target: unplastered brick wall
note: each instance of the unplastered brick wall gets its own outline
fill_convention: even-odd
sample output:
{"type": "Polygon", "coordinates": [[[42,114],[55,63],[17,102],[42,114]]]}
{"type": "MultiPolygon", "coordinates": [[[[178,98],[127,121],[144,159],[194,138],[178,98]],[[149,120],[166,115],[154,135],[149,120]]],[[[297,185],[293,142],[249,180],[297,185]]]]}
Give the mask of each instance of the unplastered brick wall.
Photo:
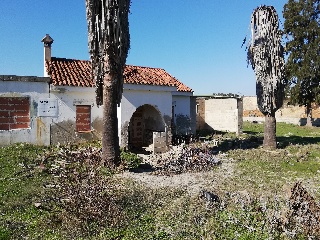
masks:
{"type": "Polygon", "coordinates": [[[29,97],[0,97],[0,130],[7,130],[20,129],[29,128],[30,126],[30,101],[29,97]]]}
{"type": "Polygon", "coordinates": [[[89,105],[80,105],[76,106],[76,128],[77,132],[86,132],[91,131],[91,106],[89,105]]]}

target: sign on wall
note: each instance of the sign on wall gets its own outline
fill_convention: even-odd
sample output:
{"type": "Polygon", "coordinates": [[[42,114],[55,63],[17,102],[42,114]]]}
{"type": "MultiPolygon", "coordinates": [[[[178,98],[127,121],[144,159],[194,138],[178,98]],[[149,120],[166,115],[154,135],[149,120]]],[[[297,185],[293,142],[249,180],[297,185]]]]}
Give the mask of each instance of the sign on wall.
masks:
{"type": "Polygon", "coordinates": [[[45,98],[40,98],[38,101],[38,116],[49,117],[53,117],[58,115],[58,103],[57,99],[45,98]]]}

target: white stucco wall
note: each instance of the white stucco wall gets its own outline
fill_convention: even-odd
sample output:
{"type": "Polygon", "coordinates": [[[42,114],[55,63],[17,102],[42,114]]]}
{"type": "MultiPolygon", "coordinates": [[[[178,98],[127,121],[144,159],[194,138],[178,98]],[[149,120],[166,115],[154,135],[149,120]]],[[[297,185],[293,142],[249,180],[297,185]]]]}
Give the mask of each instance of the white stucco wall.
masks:
{"type": "Polygon", "coordinates": [[[102,124],[103,108],[96,105],[96,99],[95,88],[85,87],[56,86],[51,86],[51,98],[57,99],[58,103],[58,112],[57,116],[52,117],[51,130],[51,144],[74,142],[96,140],[101,139],[102,135],[102,124]],[[76,127],[76,105],[91,105],[91,118],[91,132],[81,133],[77,132],[76,127]]]}
{"type": "Polygon", "coordinates": [[[130,121],[131,116],[135,112],[137,108],[145,104],[149,104],[153,106],[160,111],[162,116],[166,115],[171,117],[171,111],[172,95],[171,93],[172,87],[152,86],[145,85],[141,85],[125,84],[121,104],[121,124],[125,123],[126,121],[130,121]]]}
{"type": "Polygon", "coordinates": [[[174,111],[175,115],[181,114],[186,116],[190,117],[190,98],[189,94],[185,94],[187,95],[173,95],[172,99],[173,103],[172,101],[174,107],[174,111]]]}
{"type": "MultiPolygon", "coordinates": [[[[102,107],[97,108],[95,96],[95,88],[81,87],[55,86],[49,85],[50,78],[26,77],[18,77],[14,78],[0,75],[0,96],[11,97],[17,96],[22,97],[28,96],[30,99],[31,124],[29,129],[25,129],[5,131],[0,131],[0,142],[5,145],[17,142],[27,142],[42,145],[46,145],[50,144],[50,132],[54,126],[58,126],[58,128],[67,133],[75,134],[76,129],[68,127],[70,124],[64,126],[62,123],[66,122],[75,124],[76,118],[76,105],[91,105],[91,122],[94,127],[93,122],[98,119],[102,121],[103,111],[102,107]],[[40,98],[43,99],[56,99],[57,107],[56,115],[52,116],[42,117],[38,117],[38,102],[40,98]]],[[[148,104],[156,108],[159,112],[167,125],[171,123],[171,113],[173,101],[176,101],[176,113],[190,116],[190,93],[183,93],[181,94],[176,92],[176,87],[129,84],[124,84],[123,96],[120,107],[118,107],[119,136],[121,133],[121,128],[124,124],[129,122],[132,115],[138,107],[148,104]]]]}
{"type": "MultiPolygon", "coordinates": [[[[164,119],[165,121],[169,121],[171,118],[171,110],[173,99],[172,92],[176,91],[176,87],[159,86],[128,84],[124,84],[124,88],[121,103],[117,110],[118,122],[118,131],[120,144],[121,146],[121,128],[130,122],[131,117],[138,107],[148,104],[156,108],[164,119]]],[[[60,87],[52,87],[51,92],[51,98],[56,98],[58,101],[58,115],[52,119],[53,124],[59,125],[61,123],[67,121],[71,121],[75,122],[76,114],[76,105],[91,105],[91,122],[98,118],[102,119],[102,107],[97,108],[95,101],[95,88],[73,87],[60,87]]],[[[183,95],[181,96],[175,96],[177,103],[177,109],[179,109],[179,113],[190,116],[190,97],[183,95]]],[[[75,131],[75,129],[67,129],[70,131],[75,131]]]]}
{"type": "MultiPolygon", "coordinates": [[[[120,107],[118,109],[118,113],[119,129],[119,135],[121,132],[121,128],[129,123],[132,116],[138,107],[148,104],[154,106],[160,113],[163,118],[171,118],[172,95],[172,91],[176,89],[175,87],[154,86],[148,85],[125,84],[122,98],[120,107]]],[[[121,145],[121,137],[119,137],[120,143],[121,145]]]]}
{"type": "Polygon", "coordinates": [[[255,96],[244,96],[243,99],[243,109],[246,110],[257,110],[258,108],[257,101],[257,97],[255,96]]]}
{"type": "Polygon", "coordinates": [[[58,101],[58,106],[59,108],[57,116],[52,118],[53,123],[57,123],[69,120],[76,121],[76,105],[91,105],[91,122],[97,118],[102,118],[102,107],[97,107],[96,103],[95,94],[95,88],[85,87],[71,87],[67,86],[55,87],[51,86],[51,98],[56,98],[58,101]]]}
{"type": "Polygon", "coordinates": [[[174,106],[174,117],[173,115],[175,125],[174,134],[183,134],[189,135],[187,134],[195,133],[192,127],[190,126],[196,121],[190,118],[192,117],[191,113],[191,99],[192,93],[188,92],[173,92],[172,103],[173,108],[174,106]]]}
{"type": "Polygon", "coordinates": [[[205,121],[212,129],[222,131],[236,132],[237,134],[239,131],[239,127],[242,123],[242,119],[238,119],[243,112],[239,113],[238,105],[238,100],[235,98],[229,98],[217,99],[214,98],[210,99],[205,99],[205,121]]]}
{"type": "Polygon", "coordinates": [[[26,129],[0,130],[0,145],[7,145],[15,143],[24,142],[40,145],[50,145],[50,123],[51,119],[48,117],[38,117],[38,104],[40,98],[49,98],[49,78],[38,77],[20,76],[6,76],[0,75],[0,97],[30,97],[30,127],[26,129]]]}

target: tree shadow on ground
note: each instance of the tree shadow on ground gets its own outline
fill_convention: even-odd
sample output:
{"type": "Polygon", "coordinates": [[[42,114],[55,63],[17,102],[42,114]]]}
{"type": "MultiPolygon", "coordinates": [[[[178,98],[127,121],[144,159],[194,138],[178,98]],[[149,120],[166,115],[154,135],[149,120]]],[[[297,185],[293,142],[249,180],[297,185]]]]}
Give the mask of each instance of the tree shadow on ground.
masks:
{"type": "MultiPolygon", "coordinates": [[[[320,118],[313,118],[312,122],[312,126],[316,127],[320,127],[320,118]]],[[[306,126],[307,122],[307,118],[300,118],[299,122],[300,126],[306,126]]]]}
{"type": "Polygon", "coordinates": [[[152,151],[151,150],[146,148],[147,147],[132,147],[131,149],[130,147],[130,152],[137,154],[151,155],[152,153],[152,151]]]}
{"type": "Polygon", "coordinates": [[[263,134],[263,132],[249,131],[243,131],[243,133],[248,135],[251,136],[262,134],[263,134]]]}
{"type": "Polygon", "coordinates": [[[286,137],[284,136],[280,136],[276,138],[279,146],[279,148],[284,148],[290,145],[298,145],[296,144],[302,145],[315,144],[319,144],[320,142],[320,137],[308,137],[294,136],[290,136],[286,137]]]}
{"type": "Polygon", "coordinates": [[[250,136],[250,137],[242,139],[237,138],[235,139],[224,139],[219,143],[218,150],[221,151],[225,151],[237,149],[252,149],[259,148],[263,143],[263,137],[259,136],[250,136]]]}
{"type": "MultiPolygon", "coordinates": [[[[250,137],[243,139],[235,138],[237,139],[225,139],[220,142],[219,147],[218,146],[219,151],[224,151],[238,149],[255,149],[260,147],[263,146],[263,136],[250,136],[250,137]]],[[[277,144],[277,148],[283,149],[290,145],[298,145],[319,144],[320,142],[320,137],[311,137],[291,136],[278,136],[280,137],[276,137],[277,144]]],[[[249,134],[251,133],[247,132],[245,132],[249,134]]]]}
{"type": "Polygon", "coordinates": [[[129,169],[129,172],[140,173],[145,173],[145,172],[149,173],[154,171],[155,170],[153,166],[148,163],[141,163],[138,167],[129,169]]]}

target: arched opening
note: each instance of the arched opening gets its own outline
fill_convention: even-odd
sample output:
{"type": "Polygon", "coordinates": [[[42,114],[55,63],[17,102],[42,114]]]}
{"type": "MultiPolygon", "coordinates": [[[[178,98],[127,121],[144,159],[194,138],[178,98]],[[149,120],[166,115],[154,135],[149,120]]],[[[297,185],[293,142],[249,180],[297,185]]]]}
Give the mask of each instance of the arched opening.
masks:
{"type": "Polygon", "coordinates": [[[134,149],[139,150],[145,147],[150,146],[153,142],[153,132],[165,132],[165,125],[164,120],[160,113],[153,105],[145,104],[136,109],[132,116],[130,120],[128,131],[128,145],[130,149],[134,149]]]}

